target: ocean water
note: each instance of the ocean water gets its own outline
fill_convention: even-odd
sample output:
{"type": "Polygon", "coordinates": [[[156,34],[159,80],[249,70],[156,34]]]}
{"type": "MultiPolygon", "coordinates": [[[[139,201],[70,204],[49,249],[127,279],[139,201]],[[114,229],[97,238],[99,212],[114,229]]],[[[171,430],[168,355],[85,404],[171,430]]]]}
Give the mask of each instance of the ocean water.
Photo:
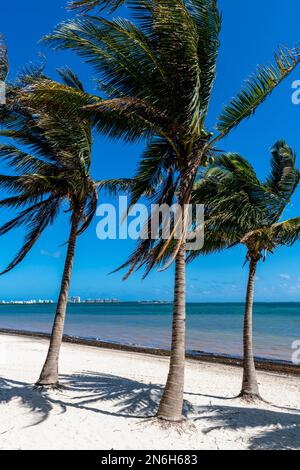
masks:
{"type": "MultiPolygon", "coordinates": [[[[118,304],[91,305],[81,304],[69,305],[68,309],[65,333],[72,336],[97,339],[103,341],[132,345],[169,349],[171,340],[170,333],[172,318],[172,306],[167,304],[158,304],[122,303],[118,304]]],[[[221,354],[240,357],[242,353],[243,304],[233,303],[205,303],[201,304],[187,304],[187,351],[221,354]]],[[[256,303],[254,310],[254,325],[255,353],[256,357],[290,362],[293,351],[292,344],[295,340],[300,340],[300,303],[256,303]]],[[[0,328],[5,328],[50,333],[56,305],[0,305],[0,328]]]]}

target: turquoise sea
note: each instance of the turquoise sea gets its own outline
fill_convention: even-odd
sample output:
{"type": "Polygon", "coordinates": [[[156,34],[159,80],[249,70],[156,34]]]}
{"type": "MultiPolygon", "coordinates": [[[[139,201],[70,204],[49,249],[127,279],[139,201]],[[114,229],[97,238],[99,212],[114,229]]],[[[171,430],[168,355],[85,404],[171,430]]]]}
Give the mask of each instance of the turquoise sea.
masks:
{"type": "MultiPolygon", "coordinates": [[[[165,349],[170,349],[170,333],[172,310],[172,306],[167,304],[142,304],[133,302],[117,304],[79,304],[69,305],[65,333],[78,337],[91,338],[109,342],[165,349]]],[[[187,335],[187,351],[213,353],[234,356],[241,356],[242,344],[243,303],[204,303],[202,304],[188,304],[187,335]]],[[[291,361],[292,349],[292,343],[296,340],[300,340],[300,303],[256,303],[254,310],[254,321],[255,353],[257,357],[278,360],[291,361]]],[[[0,328],[4,328],[37,332],[50,332],[56,305],[0,305],[0,328]]]]}

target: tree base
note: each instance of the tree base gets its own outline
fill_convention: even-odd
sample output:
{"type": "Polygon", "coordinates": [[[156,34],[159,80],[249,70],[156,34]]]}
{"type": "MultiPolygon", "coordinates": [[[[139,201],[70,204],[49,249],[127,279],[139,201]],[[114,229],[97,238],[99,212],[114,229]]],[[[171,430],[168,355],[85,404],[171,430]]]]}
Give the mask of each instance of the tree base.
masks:
{"type": "Polygon", "coordinates": [[[164,422],[175,423],[181,423],[186,421],[186,419],[182,414],[182,416],[177,418],[166,416],[163,415],[158,413],[156,416],[157,419],[164,422]]]}
{"type": "Polygon", "coordinates": [[[46,359],[46,363],[45,363],[37,381],[35,385],[37,388],[41,388],[47,390],[56,390],[60,388],[59,380],[58,367],[57,365],[53,365],[52,363],[48,363],[46,359]]]}
{"type": "Polygon", "coordinates": [[[59,382],[53,383],[48,384],[44,383],[37,382],[34,386],[34,388],[41,391],[45,390],[46,391],[50,391],[61,390],[64,388],[59,382]]]}
{"type": "Polygon", "coordinates": [[[194,423],[183,416],[179,419],[171,419],[168,417],[164,417],[157,415],[156,417],[152,419],[152,423],[157,426],[161,429],[166,431],[171,430],[172,430],[180,435],[182,435],[186,433],[187,432],[195,431],[195,427],[194,423]]]}
{"type": "Polygon", "coordinates": [[[184,416],[182,420],[178,421],[167,420],[160,418],[156,415],[156,416],[146,418],[143,418],[139,424],[142,426],[153,426],[154,428],[158,428],[164,431],[173,431],[177,433],[181,436],[187,433],[196,432],[196,427],[193,421],[187,419],[184,416]]]}
{"type": "Polygon", "coordinates": [[[239,394],[237,398],[239,398],[249,403],[262,402],[263,400],[259,393],[255,393],[242,390],[240,394],[239,394]]]}

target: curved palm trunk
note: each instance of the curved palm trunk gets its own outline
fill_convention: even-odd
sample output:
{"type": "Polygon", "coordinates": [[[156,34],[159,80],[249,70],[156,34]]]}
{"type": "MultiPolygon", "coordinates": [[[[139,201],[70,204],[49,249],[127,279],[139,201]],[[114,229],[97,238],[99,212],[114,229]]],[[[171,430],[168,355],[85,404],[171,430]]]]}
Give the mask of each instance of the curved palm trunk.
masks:
{"type": "Polygon", "coordinates": [[[78,227],[82,211],[78,210],[73,213],[73,217],[67,252],[59,297],[52,331],[49,348],[46,360],[39,379],[36,385],[39,386],[53,387],[57,386],[59,381],[58,376],[58,367],[59,355],[62,342],[67,304],[70,283],[73,265],[77,237],[78,227]]]}
{"type": "Polygon", "coordinates": [[[254,289],[256,270],[258,260],[251,258],[250,262],[248,283],[247,290],[245,312],[244,323],[243,346],[244,353],[243,362],[243,382],[240,396],[249,400],[260,398],[256,374],[255,364],[253,350],[253,311],[254,289]]]}
{"type": "Polygon", "coordinates": [[[183,399],[184,387],[185,365],[185,338],[186,316],[186,251],[184,243],[176,256],[175,279],[174,307],[173,316],[172,339],[172,346],[169,373],[164,393],[162,398],[157,416],[162,419],[175,422],[183,420],[183,399]]]}

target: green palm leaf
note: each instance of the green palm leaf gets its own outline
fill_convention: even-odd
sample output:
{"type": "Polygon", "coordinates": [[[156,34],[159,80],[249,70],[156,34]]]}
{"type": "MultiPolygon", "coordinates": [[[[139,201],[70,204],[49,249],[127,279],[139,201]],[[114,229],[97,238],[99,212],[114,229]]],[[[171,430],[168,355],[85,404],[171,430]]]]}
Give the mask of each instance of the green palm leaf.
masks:
{"type": "Polygon", "coordinates": [[[275,194],[284,198],[289,198],[293,192],[295,185],[297,185],[299,178],[299,174],[293,169],[295,168],[296,156],[295,152],[287,145],[285,141],[281,140],[281,141],[276,142],[272,149],[271,173],[266,182],[267,187],[275,194]]]}
{"type": "Polygon", "coordinates": [[[119,178],[117,179],[110,179],[97,181],[96,184],[98,190],[102,190],[107,191],[112,195],[116,195],[120,192],[124,192],[129,193],[134,183],[133,179],[125,178],[119,178]]]}
{"type": "Polygon", "coordinates": [[[279,84],[293,71],[300,61],[300,55],[298,50],[291,50],[281,48],[275,56],[275,65],[269,66],[261,66],[253,77],[247,81],[246,85],[240,93],[236,97],[231,100],[230,104],[225,107],[217,123],[217,129],[223,137],[232,129],[238,125],[242,120],[250,116],[254,113],[256,109],[279,84]]]}
{"type": "MultiPolygon", "coordinates": [[[[192,199],[194,203],[205,204],[205,212],[206,216],[204,248],[198,254],[205,254],[223,249],[239,243],[244,244],[247,248],[249,256],[258,258],[263,254],[264,258],[268,251],[272,253],[277,246],[291,244],[300,238],[300,218],[279,222],[282,213],[290,201],[299,183],[299,172],[295,165],[295,155],[292,149],[283,141],[279,141],[272,147],[271,174],[267,184],[258,179],[253,168],[247,161],[237,154],[228,154],[221,157],[216,161],[215,165],[208,169],[205,175],[195,186],[192,199]]],[[[190,253],[189,260],[194,259],[198,253],[190,253]]]]}
{"type": "Polygon", "coordinates": [[[137,172],[136,172],[131,190],[131,204],[135,204],[141,197],[151,197],[158,193],[157,192],[164,184],[165,176],[172,167],[173,158],[172,157],[172,151],[167,143],[161,139],[154,139],[148,143],[148,144],[142,155],[137,172]]]}
{"type": "Polygon", "coordinates": [[[200,82],[200,86],[199,103],[202,108],[197,110],[201,115],[202,123],[206,116],[211,96],[213,86],[216,76],[216,65],[220,43],[219,37],[221,30],[221,16],[218,10],[217,3],[215,0],[212,3],[211,0],[200,0],[198,1],[191,1],[189,5],[197,26],[198,34],[198,54],[199,66],[201,71],[200,82]]]}
{"type": "Polygon", "coordinates": [[[290,219],[277,224],[273,225],[272,230],[272,237],[274,238],[276,245],[291,245],[300,239],[300,217],[290,219]]]}
{"type": "Polygon", "coordinates": [[[41,203],[39,209],[37,211],[38,206],[36,205],[30,208],[25,217],[20,216],[12,222],[0,228],[0,236],[18,225],[26,223],[28,226],[28,231],[25,237],[24,244],[13,260],[0,274],[2,275],[14,269],[25,257],[40,237],[47,226],[53,222],[58,212],[60,204],[59,203],[59,199],[51,197],[48,200],[41,203]]]}
{"type": "Polygon", "coordinates": [[[69,3],[69,8],[72,9],[79,9],[84,12],[89,11],[96,7],[98,7],[101,9],[108,9],[112,12],[114,11],[126,1],[127,0],[74,0],[69,3]]]}

